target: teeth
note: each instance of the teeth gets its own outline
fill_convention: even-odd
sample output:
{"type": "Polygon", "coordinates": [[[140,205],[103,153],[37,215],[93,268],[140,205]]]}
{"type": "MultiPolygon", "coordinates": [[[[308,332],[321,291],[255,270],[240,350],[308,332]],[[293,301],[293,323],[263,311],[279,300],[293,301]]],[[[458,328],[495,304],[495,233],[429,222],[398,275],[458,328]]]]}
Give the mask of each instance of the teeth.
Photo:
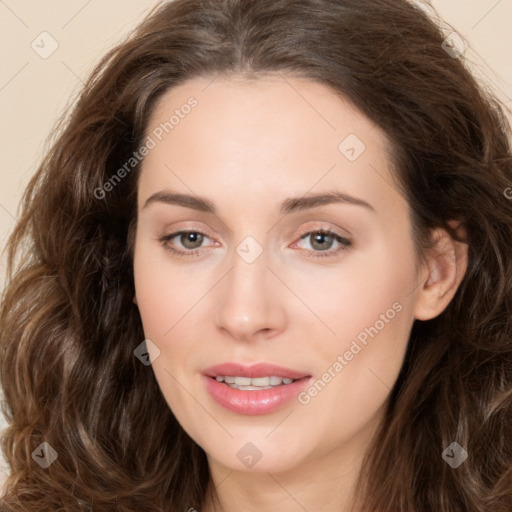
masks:
{"type": "Polygon", "coordinates": [[[245,386],[238,386],[237,389],[244,390],[263,390],[270,389],[274,386],[264,386],[266,387],[256,386],[247,385],[245,386]]]}
{"type": "Polygon", "coordinates": [[[254,386],[269,386],[270,384],[270,377],[260,377],[262,378],[257,378],[247,379],[247,380],[252,381],[246,385],[248,385],[252,384],[254,386]]]}
{"type": "Polygon", "coordinates": [[[223,376],[219,375],[214,378],[219,382],[223,382],[236,389],[247,390],[255,390],[270,389],[277,386],[291,384],[294,380],[290,378],[274,376],[259,377],[255,378],[243,377],[223,376]]]}

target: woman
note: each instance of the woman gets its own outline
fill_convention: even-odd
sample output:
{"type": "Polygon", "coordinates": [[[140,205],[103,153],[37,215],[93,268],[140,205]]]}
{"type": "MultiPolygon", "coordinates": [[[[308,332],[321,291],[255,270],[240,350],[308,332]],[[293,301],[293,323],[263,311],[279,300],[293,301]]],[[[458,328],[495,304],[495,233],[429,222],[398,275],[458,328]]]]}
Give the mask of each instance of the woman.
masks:
{"type": "Polygon", "coordinates": [[[6,510],[180,511],[299,510],[386,512],[508,511],[512,506],[512,260],[510,250],[512,227],[510,127],[497,100],[483,93],[436,25],[418,8],[402,0],[276,0],[175,0],[156,9],[127,40],[106,55],[87,82],[77,104],[25,193],[22,216],[8,244],[10,277],[1,308],[2,383],[9,426],[3,436],[3,450],[12,470],[2,500],[6,510]]]}

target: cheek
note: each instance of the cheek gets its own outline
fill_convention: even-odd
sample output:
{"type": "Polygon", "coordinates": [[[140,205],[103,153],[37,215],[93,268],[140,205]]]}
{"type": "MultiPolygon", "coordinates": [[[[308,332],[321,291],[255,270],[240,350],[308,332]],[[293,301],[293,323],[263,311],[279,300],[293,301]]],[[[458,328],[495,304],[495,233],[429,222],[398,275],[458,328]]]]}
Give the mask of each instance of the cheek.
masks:
{"type": "Polygon", "coordinates": [[[350,439],[370,425],[384,407],[402,366],[410,332],[412,308],[404,299],[396,301],[390,300],[399,289],[389,292],[392,288],[381,289],[373,288],[372,293],[365,301],[348,300],[344,303],[345,309],[337,317],[333,316],[331,324],[337,335],[325,337],[325,342],[315,344],[315,349],[309,352],[317,371],[314,384],[298,397],[304,420],[303,425],[309,424],[313,430],[321,430],[322,445],[326,451],[334,448],[340,439],[350,439]]]}
{"type": "Polygon", "coordinates": [[[139,311],[143,327],[145,338],[150,340],[157,348],[157,357],[152,359],[151,367],[163,395],[169,407],[180,419],[182,426],[188,425],[188,418],[193,418],[197,411],[187,411],[190,405],[183,394],[179,384],[185,382],[183,375],[190,371],[186,365],[190,358],[190,351],[194,348],[188,343],[183,343],[183,337],[179,334],[186,325],[186,313],[190,308],[187,293],[188,288],[184,285],[173,280],[168,270],[166,271],[156,262],[149,264],[141,250],[138,254],[139,259],[135,258],[134,263],[134,275],[139,311]]]}
{"type": "Polygon", "coordinates": [[[385,339],[389,336],[398,342],[405,337],[410,326],[412,314],[409,307],[413,298],[411,292],[414,286],[415,270],[412,249],[405,247],[398,256],[391,246],[377,245],[370,252],[350,256],[338,266],[308,274],[294,270],[287,270],[286,281],[294,283],[294,292],[301,298],[311,312],[306,311],[303,303],[297,305],[293,312],[289,307],[289,313],[294,315],[295,322],[299,324],[308,322],[309,338],[316,339],[314,353],[331,357],[335,353],[349,349],[352,341],[356,339],[363,344],[374,338],[385,339]]]}
{"type": "Polygon", "coordinates": [[[200,290],[195,290],[193,275],[189,273],[186,266],[180,267],[170,265],[164,249],[151,247],[149,242],[136,243],[134,258],[134,280],[139,310],[145,334],[149,338],[164,340],[171,337],[171,330],[199,298],[200,290]]]}
{"type": "Polygon", "coordinates": [[[203,305],[202,300],[209,288],[204,279],[197,279],[197,272],[192,270],[193,267],[170,265],[164,250],[159,251],[142,243],[135,249],[134,262],[134,278],[139,310],[145,337],[153,342],[159,350],[158,357],[151,364],[158,382],[169,405],[175,405],[171,402],[179,399],[179,382],[183,381],[183,376],[193,372],[194,354],[197,358],[197,330],[198,326],[195,317],[203,305]]]}
{"type": "Polygon", "coordinates": [[[178,382],[183,381],[183,376],[191,372],[190,365],[193,361],[195,324],[189,320],[193,319],[193,308],[198,299],[194,293],[185,286],[183,287],[168,277],[163,277],[155,268],[149,268],[138,274],[137,294],[139,311],[143,327],[145,337],[153,342],[158,349],[158,357],[153,360],[152,367],[158,382],[170,406],[174,405],[169,400],[178,396],[178,382]]]}
{"type": "MultiPolygon", "coordinates": [[[[415,270],[412,248],[404,247],[397,256],[391,246],[382,248],[368,256],[368,261],[361,260],[350,266],[350,271],[342,272],[332,280],[326,280],[322,291],[315,289],[309,292],[308,302],[332,333],[324,329],[325,333],[315,344],[310,356],[319,372],[319,384],[304,397],[303,402],[317,400],[318,406],[343,401],[344,405],[341,416],[351,410],[359,410],[363,414],[370,414],[382,405],[395,382],[403,362],[413,321],[413,293],[415,270]]],[[[315,328],[310,330],[311,335],[321,332],[322,324],[318,321],[315,328]]]]}

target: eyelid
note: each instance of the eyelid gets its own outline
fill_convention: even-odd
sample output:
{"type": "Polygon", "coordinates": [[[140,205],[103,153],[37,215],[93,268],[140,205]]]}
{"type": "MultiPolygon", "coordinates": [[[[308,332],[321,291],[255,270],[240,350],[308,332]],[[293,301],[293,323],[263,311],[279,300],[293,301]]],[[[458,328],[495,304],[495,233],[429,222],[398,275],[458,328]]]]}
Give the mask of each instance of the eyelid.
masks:
{"type": "Polygon", "coordinates": [[[201,235],[212,240],[214,239],[204,231],[200,229],[190,228],[183,228],[172,232],[158,237],[158,241],[166,248],[171,251],[177,253],[183,253],[183,255],[190,255],[194,254],[198,251],[204,247],[202,247],[195,249],[184,250],[180,249],[175,249],[166,243],[182,234],[192,233],[196,233],[201,235]]]}
{"type": "Polygon", "coordinates": [[[304,224],[298,231],[294,231],[291,236],[295,239],[302,239],[306,235],[313,233],[321,232],[328,233],[333,235],[344,239],[348,241],[352,241],[352,236],[347,230],[340,227],[334,227],[329,223],[325,221],[312,221],[304,224]]]}
{"type": "Polygon", "coordinates": [[[352,236],[349,237],[342,235],[335,229],[325,226],[315,227],[317,226],[309,226],[302,229],[298,240],[291,245],[293,246],[309,236],[316,233],[322,233],[333,238],[340,246],[334,250],[329,249],[322,251],[315,251],[311,249],[304,249],[308,255],[314,258],[322,258],[326,259],[339,257],[340,253],[344,252],[353,246],[352,236]]]}
{"type": "Polygon", "coordinates": [[[297,235],[300,239],[305,235],[315,232],[327,232],[340,237],[347,240],[351,240],[352,236],[347,231],[340,228],[334,228],[322,223],[319,225],[318,223],[312,225],[311,226],[311,222],[301,229],[297,235]]]}

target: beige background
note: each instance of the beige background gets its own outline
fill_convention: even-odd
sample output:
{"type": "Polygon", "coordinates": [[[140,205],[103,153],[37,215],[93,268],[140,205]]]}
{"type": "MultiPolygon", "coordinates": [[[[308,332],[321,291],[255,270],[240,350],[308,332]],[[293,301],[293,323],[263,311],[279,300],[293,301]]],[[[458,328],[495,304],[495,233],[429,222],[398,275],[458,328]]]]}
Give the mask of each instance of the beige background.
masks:
{"type": "MultiPolygon", "coordinates": [[[[2,159],[0,170],[0,248],[4,247],[7,236],[14,226],[21,194],[30,176],[34,173],[45,147],[45,140],[57,118],[81,87],[81,83],[100,57],[135,26],[152,7],[160,2],[153,0],[49,0],[42,2],[23,0],[0,0],[0,48],[2,65],[0,69],[0,107],[1,111],[0,152],[2,159]],[[54,45],[59,45],[51,55],[45,55],[54,45]]],[[[470,47],[465,51],[474,72],[486,86],[491,87],[508,108],[512,109],[512,0],[433,0],[431,3],[448,23],[468,41],[470,47]]],[[[5,262],[2,258],[0,265],[0,287],[4,283],[5,262]]],[[[0,429],[5,425],[0,420],[0,429]]]]}

